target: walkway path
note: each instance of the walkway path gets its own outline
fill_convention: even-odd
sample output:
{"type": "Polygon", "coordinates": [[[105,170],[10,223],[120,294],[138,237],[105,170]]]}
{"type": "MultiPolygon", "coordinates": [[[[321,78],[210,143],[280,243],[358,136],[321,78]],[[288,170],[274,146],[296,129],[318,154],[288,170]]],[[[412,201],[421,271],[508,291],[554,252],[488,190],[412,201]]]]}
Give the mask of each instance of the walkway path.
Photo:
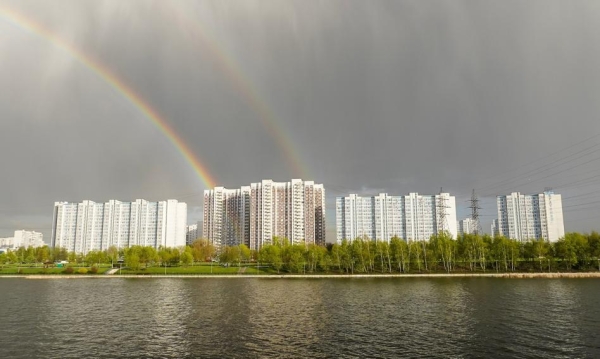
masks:
{"type": "Polygon", "coordinates": [[[111,269],[105,272],[105,275],[112,275],[119,271],[120,268],[114,268],[112,269],[111,269]]]}

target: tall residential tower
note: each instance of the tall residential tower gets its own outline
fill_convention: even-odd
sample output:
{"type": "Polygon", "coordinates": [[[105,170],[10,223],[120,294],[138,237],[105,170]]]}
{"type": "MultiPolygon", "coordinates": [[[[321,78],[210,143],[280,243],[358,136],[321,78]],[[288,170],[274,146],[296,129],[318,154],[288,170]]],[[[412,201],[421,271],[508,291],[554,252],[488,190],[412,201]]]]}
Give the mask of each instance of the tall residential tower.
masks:
{"type": "Polygon", "coordinates": [[[540,194],[526,195],[516,192],[503,196],[497,196],[498,221],[496,229],[499,234],[509,238],[522,241],[530,239],[543,239],[552,242],[554,242],[564,236],[564,227],[561,194],[554,194],[551,190],[540,194]]]}
{"type": "Polygon", "coordinates": [[[203,236],[217,246],[228,245],[246,244],[251,249],[259,250],[264,244],[271,243],[274,236],[288,239],[291,243],[308,243],[325,244],[325,193],[323,185],[299,179],[293,179],[289,182],[274,182],[270,180],[266,180],[236,189],[228,189],[220,187],[204,191],[204,209],[203,236]]]}
{"type": "Polygon", "coordinates": [[[86,253],[93,250],[105,250],[112,246],[122,248],[134,245],[151,246],[157,248],[161,246],[168,247],[177,247],[186,245],[187,204],[175,200],[152,202],[140,199],[133,202],[123,202],[115,200],[110,200],[104,204],[86,200],[79,203],[55,202],[51,243],[52,247],[59,247],[79,253],[86,253]]]}
{"type": "Polygon", "coordinates": [[[437,195],[421,195],[414,193],[404,196],[393,196],[383,193],[372,197],[362,197],[355,194],[336,198],[336,231],[338,240],[361,238],[388,241],[395,236],[407,240],[428,240],[430,236],[438,233],[443,230],[449,232],[455,239],[457,234],[455,197],[443,192],[437,195]]]}

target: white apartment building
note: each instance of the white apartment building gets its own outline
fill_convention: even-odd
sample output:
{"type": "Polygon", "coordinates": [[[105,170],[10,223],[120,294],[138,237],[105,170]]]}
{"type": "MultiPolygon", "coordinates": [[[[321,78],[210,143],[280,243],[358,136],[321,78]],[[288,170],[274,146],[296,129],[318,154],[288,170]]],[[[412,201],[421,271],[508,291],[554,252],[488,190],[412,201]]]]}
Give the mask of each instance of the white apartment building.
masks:
{"type": "Polygon", "coordinates": [[[159,247],[174,247],[185,246],[186,239],[187,204],[173,200],[151,202],[141,199],[131,202],[123,202],[115,200],[110,200],[104,204],[86,200],[79,203],[55,202],[51,245],[79,253],[86,253],[93,250],[105,250],[112,246],[120,248],[136,245],[159,247]]]}
{"type": "Polygon", "coordinates": [[[500,235],[499,228],[498,219],[493,219],[491,226],[491,233],[492,237],[494,237],[500,235]]]}
{"type": "Polygon", "coordinates": [[[22,230],[16,230],[13,237],[0,238],[0,248],[5,248],[16,249],[22,247],[42,247],[47,244],[43,241],[43,234],[39,232],[22,230]]]}
{"type": "Polygon", "coordinates": [[[499,234],[512,239],[523,241],[531,239],[543,239],[552,242],[554,242],[564,236],[564,226],[561,195],[555,194],[551,191],[547,191],[543,193],[531,195],[523,195],[519,192],[515,192],[508,195],[497,197],[498,220],[497,225],[497,230],[499,234]]]}
{"type": "Polygon", "coordinates": [[[323,185],[299,179],[293,179],[289,182],[274,182],[270,180],[266,180],[236,189],[227,189],[220,187],[204,191],[204,211],[203,236],[216,245],[235,245],[244,243],[252,249],[258,250],[264,245],[272,242],[273,237],[287,238],[291,243],[310,243],[325,244],[325,194],[323,185]]]}
{"type": "Polygon", "coordinates": [[[443,192],[437,195],[421,195],[414,193],[404,196],[393,196],[383,193],[376,196],[368,197],[362,197],[355,194],[336,198],[336,232],[337,240],[361,238],[389,241],[394,236],[408,240],[428,240],[431,236],[443,230],[447,231],[456,239],[457,231],[455,197],[443,192]]]}
{"type": "Polygon", "coordinates": [[[478,225],[477,221],[476,221],[471,218],[466,218],[464,219],[459,221],[458,224],[458,235],[461,236],[465,234],[473,234],[477,231],[478,227],[478,225]]]}
{"type": "Polygon", "coordinates": [[[198,223],[186,226],[186,243],[187,245],[191,245],[194,241],[200,237],[200,233],[198,229],[198,223]]]}

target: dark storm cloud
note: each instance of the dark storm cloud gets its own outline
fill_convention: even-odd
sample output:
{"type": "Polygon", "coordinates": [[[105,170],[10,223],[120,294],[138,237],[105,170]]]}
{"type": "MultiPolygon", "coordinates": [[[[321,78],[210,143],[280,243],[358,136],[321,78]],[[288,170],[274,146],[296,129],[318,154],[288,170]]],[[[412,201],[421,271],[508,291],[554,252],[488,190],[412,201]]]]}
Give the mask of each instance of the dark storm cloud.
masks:
{"type": "MultiPolygon", "coordinates": [[[[457,195],[460,216],[466,213],[465,201],[474,187],[485,197],[486,228],[495,210],[494,195],[512,191],[537,192],[551,186],[567,197],[599,190],[597,186],[559,188],[600,168],[596,161],[559,173],[563,169],[596,158],[576,155],[558,166],[511,183],[499,182],[536,168],[538,164],[522,166],[557,150],[538,165],[544,165],[600,141],[598,137],[564,152],[558,151],[600,132],[598,96],[600,92],[600,5],[594,1],[497,1],[493,2],[439,1],[240,1],[158,2],[0,1],[4,5],[43,25],[107,67],[152,105],[205,163],[219,183],[232,188],[265,178],[285,180],[293,176],[289,163],[253,108],[252,95],[268,106],[307,169],[304,176],[327,185],[329,228],[334,228],[332,197],[354,191],[361,193],[435,193],[441,187],[457,195]],[[225,55],[244,77],[235,79],[214,52],[225,55]],[[215,41],[219,48],[213,48],[199,34],[215,41]],[[236,81],[249,85],[250,96],[236,81]],[[195,21],[186,24],[177,13],[195,21]]],[[[198,218],[203,185],[172,145],[141,113],[102,79],[57,46],[0,18],[0,154],[2,169],[0,180],[0,237],[20,227],[43,230],[48,238],[52,203],[59,200],[155,199],[178,198],[190,204],[190,221],[198,218]]],[[[591,230],[596,220],[581,218],[600,216],[597,205],[590,213],[565,211],[566,230],[591,230]]]]}

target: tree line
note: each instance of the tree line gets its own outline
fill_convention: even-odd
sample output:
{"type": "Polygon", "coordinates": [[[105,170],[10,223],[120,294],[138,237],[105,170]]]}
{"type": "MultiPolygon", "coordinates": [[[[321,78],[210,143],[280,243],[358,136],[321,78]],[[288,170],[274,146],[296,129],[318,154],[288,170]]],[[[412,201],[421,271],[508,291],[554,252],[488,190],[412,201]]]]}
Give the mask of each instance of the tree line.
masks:
{"type": "Polygon", "coordinates": [[[579,271],[600,270],[600,236],[596,231],[589,234],[568,233],[558,241],[552,243],[542,240],[520,241],[497,236],[466,234],[453,239],[446,231],[433,236],[427,241],[406,241],[397,237],[392,238],[389,242],[358,238],[354,240],[322,246],[313,244],[294,244],[283,238],[273,238],[272,243],[264,245],[259,251],[250,250],[246,245],[216,247],[206,240],[200,238],[184,248],[156,248],[148,246],[133,246],[121,249],[111,247],[103,251],[91,251],[84,255],[67,251],[63,248],[36,247],[20,248],[0,254],[0,264],[50,263],[61,261],[67,261],[72,264],[95,266],[106,264],[114,265],[122,260],[127,267],[136,270],[153,266],[189,266],[200,262],[217,261],[222,265],[255,265],[268,268],[278,273],[389,273],[484,272],[579,271]]]}
{"type": "Polygon", "coordinates": [[[466,234],[454,239],[446,231],[433,236],[427,241],[406,241],[397,237],[392,238],[389,242],[358,238],[352,241],[345,240],[340,243],[330,244],[325,247],[314,245],[292,244],[285,240],[275,238],[272,244],[263,246],[257,255],[257,260],[269,265],[278,272],[302,273],[328,272],[353,274],[358,273],[387,273],[488,272],[579,271],[600,270],[600,236],[596,231],[590,234],[568,233],[558,241],[552,243],[542,240],[534,240],[520,241],[500,236],[466,234]]]}

